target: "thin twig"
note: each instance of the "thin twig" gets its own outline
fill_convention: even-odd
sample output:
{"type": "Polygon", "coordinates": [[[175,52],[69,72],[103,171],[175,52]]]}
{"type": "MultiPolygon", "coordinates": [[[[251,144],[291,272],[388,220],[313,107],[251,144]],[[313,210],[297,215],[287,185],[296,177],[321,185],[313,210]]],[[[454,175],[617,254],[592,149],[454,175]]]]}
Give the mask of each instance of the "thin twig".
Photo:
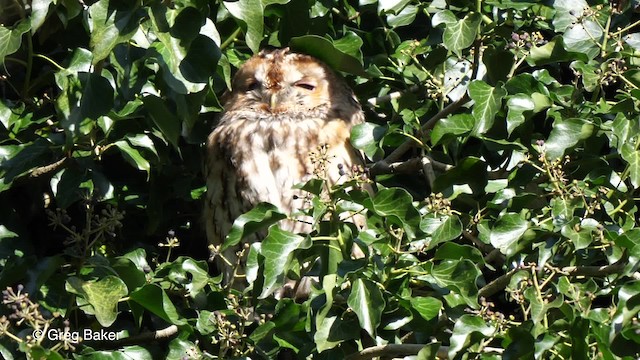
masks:
{"type": "MultiPolygon", "coordinates": [[[[415,146],[415,141],[411,139],[408,139],[403,143],[384,159],[374,163],[370,170],[373,173],[377,173],[379,168],[385,168],[389,166],[389,164],[396,162],[409,150],[415,146]]],[[[463,104],[467,103],[470,99],[466,93],[462,98],[450,104],[432,117],[420,128],[424,132],[432,129],[439,120],[448,116],[460,108],[463,104]]]]}
{"type": "Polygon", "coordinates": [[[35,168],[30,172],[29,177],[34,178],[36,178],[46,174],[53,171],[57,170],[63,166],[68,159],[69,158],[65,157],[51,164],[35,168]]]}
{"type": "MultiPolygon", "coordinates": [[[[389,344],[387,345],[383,345],[366,348],[359,352],[346,357],[347,360],[365,360],[372,359],[377,357],[392,358],[400,356],[407,356],[416,355],[421,350],[430,344],[389,344]]],[[[449,359],[448,353],[449,351],[449,346],[440,346],[437,351],[436,357],[440,359],[449,359]]],[[[502,354],[505,349],[490,347],[485,347],[482,352],[485,353],[493,353],[502,354]]]]}
{"type": "Polygon", "coordinates": [[[176,325],[172,325],[166,328],[152,332],[145,332],[137,335],[112,341],[108,341],[86,342],[91,344],[92,347],[100,349],[113,349],[131,345],[138,345],[160,340],[167,340],[178,333],[178,328],[176,325]]]}
{"type": "Polygon", "coordinates": [[[426,161],[430,162],[433,168],[440,171],[447,171],[453,168],[454,166],[434,160],[427,156],[417,158],[412,158],[405,161],[381,164],[374,169],[370,169],[370,175],[374,176],[382,174],[414,174],[421,170],[422,170],[423,162],[426,161]]]}
{"type": "Polygon", "coordinates": [[[402,91],[397,91],[378,97],[368,99],[367,102],[372,107],[381,104],[389,102],[392,100],[402,97],[404,94],[418,91],[420,87],[417,85],[412,85],[412,86],[402,91]]]}
{"type": "MultiPolygon", "coordinates": [[[[348,360],[365,360],[383,356],[391,358],[399,356],[406,356],[415,355],[426,346],[429,344],[389,344],[387,345],[383,345],[367,348],[357,353],[351,355],[346,358],[348,360]]],[[[447,358],[448,347],[442,346],[438,350],[437,358],[447,358]]]]}

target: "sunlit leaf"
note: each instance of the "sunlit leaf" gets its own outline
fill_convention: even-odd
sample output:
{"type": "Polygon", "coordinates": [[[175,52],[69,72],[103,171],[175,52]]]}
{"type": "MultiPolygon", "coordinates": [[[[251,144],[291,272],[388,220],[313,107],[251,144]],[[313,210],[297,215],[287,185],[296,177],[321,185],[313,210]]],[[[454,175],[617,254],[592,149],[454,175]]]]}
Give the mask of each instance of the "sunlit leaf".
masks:
{"type": "Polygon", "coordinates": [[[376,334],[376,329],[379,324],[384,306],[384,300],[381,292],[377,285],[369,280],[357,279],[352,286],[351,292],[347,300],[347,304],[357,314],[361,328],[365,330],[371,337],[375,338],[376,334]]]}

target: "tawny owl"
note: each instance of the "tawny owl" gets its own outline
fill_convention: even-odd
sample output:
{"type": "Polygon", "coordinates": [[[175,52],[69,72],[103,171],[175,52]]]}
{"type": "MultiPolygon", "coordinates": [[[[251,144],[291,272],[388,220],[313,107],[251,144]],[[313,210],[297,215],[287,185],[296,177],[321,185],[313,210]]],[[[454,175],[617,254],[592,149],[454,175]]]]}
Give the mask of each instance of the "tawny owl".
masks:
{"type": "MultiPolygon", "coordinates": [[[[310,179],[313,169],[311,154],[321,146],[326,146],[328,163],[326,169],[328,181],[333,184],[343,181],[345,170],[362,163],[358,152],[352,148],[349,140],[351,128],[364,120],[361,107],[346,83],[327,66],[311,56],[291,52],[287,49],[264,50],[250,59],[239,69],[233,80],[232,90],[224,104],[225,110],[218,124],[208,138],[206,173],[207,191],[205,209],[206,230],[209,243],[215,245],[223,243],[235,219],[261,202],[272,203],[286,213],[292,213],[304,206],[303,194],[292,186],[310,179]]],[[[294,232],[310,232],[310,225],[299,217],[279,223],[283,229],[294,232]]],[[[234,262],[236,249],[231,249],[223,255],[234,262]]]]}

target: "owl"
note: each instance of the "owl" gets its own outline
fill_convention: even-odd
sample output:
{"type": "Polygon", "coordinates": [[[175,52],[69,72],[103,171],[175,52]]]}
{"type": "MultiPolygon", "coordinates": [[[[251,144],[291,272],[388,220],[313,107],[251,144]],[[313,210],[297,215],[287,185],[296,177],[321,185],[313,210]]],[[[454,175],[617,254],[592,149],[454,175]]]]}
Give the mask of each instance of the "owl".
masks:
{"type": "MultiPolygon", "coordinates": [[[[294,189],[294,185],[308,181],[317,167],[318,148],[324,155],[324,174],[330,185],[345,181],[345,170],[362,164],[361,155],[350,145],[350,131],[353,126],[364,121],[364,116],[360,105],[348,85],[325,64],[310,56],[292,52],[286,49],[264,50],[251,58],[239,69],[232,82],[232,91],[227,94],[221,119],[207,139],[206,180],[207,189],[204,215],[208,242],[214,245],[222,244],[235,219],[261,202],[270,202],[289,215],[305,207],[303,190],[294,189]]],[[[312,231],[308,218],[294,216],[280,222],[280,228],[296,233],[312,231]]],[[[220,257],[216,259],[218,269],[223,269],[226,282],[233,275],[220,257]]],[[[236,249],[227,249],[223,256],[231,262],[237,261],[236,249]]]]}

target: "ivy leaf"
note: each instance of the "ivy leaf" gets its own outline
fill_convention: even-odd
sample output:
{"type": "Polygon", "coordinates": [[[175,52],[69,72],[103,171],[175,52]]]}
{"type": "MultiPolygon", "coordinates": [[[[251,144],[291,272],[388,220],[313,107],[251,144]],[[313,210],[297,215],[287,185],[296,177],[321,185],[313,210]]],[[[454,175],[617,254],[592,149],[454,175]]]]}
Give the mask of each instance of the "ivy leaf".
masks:
{"type": "Polygon", "coordinates": [[[595,58],[600,52],[599,44],[602,42],[602,38],[604,34],[602,27],[595,21],[589,19],[585,19],[580,23],[574,24],[564,33],[563,38],[566,50],[572,52],[585,54],[590,59],[595,58]]]}
{"type": "Polygon", "coordinates": [[[172,324],[179,325],[186,324],[186,321],[179,315],[175,306],[171,301],[169,297],[164,290],[155,284],[148,284],[137,290],[131,292],[129,297],[130,301],[139,305],[164,320],[172,324]]]}
{"type": "Polygon", "coordinates": [[[589,7],[588,3],[584,0],[556,0],[552,3],[555,10],[553,25],[556,31],[560,32],[564,32],[577,22],[582,18],[584,11],[588,9],[589,7]]]}
{"type": "Polygon", "coordinates": [[[80,102],[80,111],[83,118],[88,118],[94,120],[103,115],[105,115],[113,108],[114,102],[114,90],[108,79],[96,73],[89,73],[84,85],[80,102]]]}
{"type": "Polygon", "coordinates": [[[476,37],[481,21],[481,15],[473,12],[467,14],[463,19],[459,20],[456,17],[450,10],[444,10],[437,13],[433,16],[432,25],[435,27],[441,24],[445,24],[445,28],[443,36],[443,42],[445,47],[460,57],[462,56],[461,51],[471,46],[476,37]]]}
{"type": "Polygon", "coordinates": [[[372,200],[371,209],[378,215],[391,218],[398,224],[400,224],[410,238],[415,237],[415,232],[420,224],[420,214],[416,208],[412,204],[413,200],[411,196],[406,190],[399,188],[392,188],[379,191],[372,200]]]}
{"type": "Polygon", "coordinates": [[[365,122],[366,123],[359,124],[353,127],[351,131],[351,143],[355,148],[363,151],[369,160],[374,160],[380,158],[383,154],[383,152],[379,145],[387,131],[387,127],[371,123],[365,122]]]}
{"type": "Polygon", "coordinates": [[[443,307],[443,303],[436,298],[430,297],[412,297],[410,300],[411,305],[414,310],[419,313],[421,317],[428,321],[436,317],[440,312],[443,307]]]}
{"type": "Polygon", "coordinates": [[[142,98],[146,110],[147,110],[150,117],[158,128],[162,133],[167,141],[172,144],[177,151],[179,151],[178,141],[180,134],[180,121],[166,105],[165,101],[154,95],[148,95],[142,98]]]}
{"type": "Polygon", "coordinates": [[[285,272],[293,256],[293,251],[297,249],[306,249],[312,246],[309,238],[300,236],[287,231],[283,230],[276,226],[269,227],[269,233],[262,242],[261,249],[261,253],[264,257],[264,282],[262,291],[259,298],[264,299],[284,284],[284,278],[285,272]]]}
{"type": "Polygon", "coordinates": [[[478,289],[476,284],[476,280],[481,274],[476,264],[467,259],[457,259],[453,260],[444,260],[436,264],[430,261],[425,266],[425,270],[428,275],[419,276],[419,278],[428,282],[434,283],[439,287],[448,289],[451,292],[444,297],[450,307],[455,307],[461,305],[465,305],[474,308],[478,308],[477,297],[478,289]]]}
{"type": "Polygon", "coordinates": [[[473,343],[473,335],[477,333],[486,338],[491,336],[496,332],[495,327],[491,326],[484,321],[480,316],[465,314],[460,317],[455,323],[450,340],[451,345],[449,349],[448,355],[452,360],[464,347],[473,343]]]}
{"type": "Polygon", "coordinates": [[[591,136],[594,130],[594,125],[584,120],[575,118],[571,118],[560,122],[558,121],[554,122],[553,130],[551,132],[545,144],[546,157],[551,160],[556,159],[564,155],[565,150],[577,144],[581,140],[583,140],[591,136]]]}
{"type": "Polygon", "coordinates": [[[347,303],[357,316],[359,321],[360,327],[366,331],[372,338],[376,338],[376,329],[380,323],[383,310],[385,307],[385,302],[381,292],[377,285],[371,281],[366,279],[356,279],[353,284],[348,298],[347,303]]]}
{"type": "Polygon", "coordinates": [[[637,189],[640,185],[640,151],[634,149],[633,145],[626,143],[622,145],[621,152],[622,158],[628,163],[629,167],[629,177],[634,188],[637,189]]]}
{"type": "Polygon", "coordinates": [[[248,46],[254,53],[258,52],[263,37],[264,25],[264,11],[265,7],[272,3],[281,4],[286,4],[290,0],[239,0],[237,1],[224,1],[224,5],[232,16],[244,22],[247,28],[245,39],[248,46]]]}
{"type": "Polygon", "coordinates": [[[554,63],[567,62],[577,60],[588,61],[588,57],[584,53],[568,52],[565,48],[562,36],[558,36],[540,47],[535,46],[531,49],[530,54],[527,58],[527,63],[532,66],[539,66],[554,63]]]}
{"type": "Polygon", "coordinates": [[[20,47],[21,43],[22,35],[28,32],[31,28],[31,23],[29,19],[27,19],[18,22],[12,29],[10,29],[4,26],[0,25],[0,64],[4,64],[4,60],[6,56],[12,54],[17,51],[20,47]]]}
{"type": "Polygon", "coordinates": [[[113,143],[121,152],[126,160],[134,166],[140,170],[142,170],[149,174],[151,166],[149,162],[143,157],[139,151],[131,146],[126,140],[120,140],[113,143]]]}
{"type": "Polygon", "coordinates": [[[355,47],[362,44],[362,39],[358,38],[354,38],[354,35],[348,35],[342,39],[335,41],[315,35],[306,35],[292,38],[288,44],[293,50],[307,54],[315,57],[322,61],[335,70],[349,73],[366,77],[367,75],[362,66],[362,60],[359,51],[359,46],[355,52],[355,47]]]}
{"type": "Polygon", "coordinates": [[[115,321],[117,317],[117,306],[120,300],[128,294],[127,285],[118,277],[109,275],[99,280],[91,281],[83,281],[76,277],[72,277],[68,278],[64,289],[81,297],[86,301],[87,305],[81,307],[85,313],[96,315],[96,320],[105,328],[111,326],[115,321]]]}
{"type": "Polygon", "coordinates": [[[431,240],[427,248],[432,249],[438,244],[454,239],[460,236],[462,232],[462,224],[457,215],[436,216],[438,215],[427,215],[420,221],[420,229],[427,234],[431,234],[431,240]]]}
{"type": "Polygon", "coordinates": [[[508,94],[502,85],[496,87],[492,87],[481,80],[474,80],[469,85],[469,94],[471,99],[475,101],[472,112],[475,122],[473,134],[480,135],[488,131],[493,125],[495,117],[501,106],[503,98],[508,94]]]}
{"type": "Polygon", "coordinates": [[[636,51],[640,51],[640,33],[634,33],[632,34],[628,34],[623,37],[623,40],[636,51]]]}
{"type": "Polygon", "coordinates": [[[535,106],[534,102],[530,96],[522,95],[519,94],[511,97],[508,99],[507,104],[508,111],[507,116],[507,131],[510,136],[514,130],[525,122],[525,117],[524,113],[534,110],[535,106]]]}
{"type": "Polygon", "coordinates": [[[54,0],[33,0],[31,3],[31,15],[30,17],[32,26],[31,33],[34,34],[40,27],[44,22],[48,14],[52,4],[54,0]]]}
{"type": "Polygon", "coordinates": [[[529,223],[518,214],[514,213],[507,213],[499,217],[491,231],[489,237],[490,243],[504,254],[510,256],[516,252],[518,241],[524,234],[529,227],[529,223]]]}
{"type": "Polygon", "coordinates": [[[120,43],[128,41],[133,35],[138,27],[139,16],[137,13],[137,8],[136,3],[131,3],[134,7],[126,8],[116,7],[113,1],[107,0],[100,0],[90,6],[88,12],[88,22],[91,30],[90,35],[90,45],[93,55],[93,65],[108,57],[115,46],[120,43]]]}
{"type": "Polygon", "coordinates": [[[246,213],[241,215],[235,220],[229,233],[221,249],[221,251],[238,244],[244,238],[260,230],[267,228],[281,220],[286,219],[286,215],[280,212],[278,208],[272,204],[263,202],[258,204],[251,210],[246,213]]]}
{"type": "Polygon", "coordinates": [[[420,8],[416,6],[412,5],[406,5],[401,11],[396,14],[389,14],[386,16],[388,25],[394,28],[409,25],[413,23],[420,8]]]}
{"type": "Polygon", "coordinates": [[[474,126],[474,117],[470,114],[456,114],[448,117],[437,122],[431,133],[431,140],[433,145],[437,145],[444,139],[451,137],[456,137],[470,133],[474,126]]]}

